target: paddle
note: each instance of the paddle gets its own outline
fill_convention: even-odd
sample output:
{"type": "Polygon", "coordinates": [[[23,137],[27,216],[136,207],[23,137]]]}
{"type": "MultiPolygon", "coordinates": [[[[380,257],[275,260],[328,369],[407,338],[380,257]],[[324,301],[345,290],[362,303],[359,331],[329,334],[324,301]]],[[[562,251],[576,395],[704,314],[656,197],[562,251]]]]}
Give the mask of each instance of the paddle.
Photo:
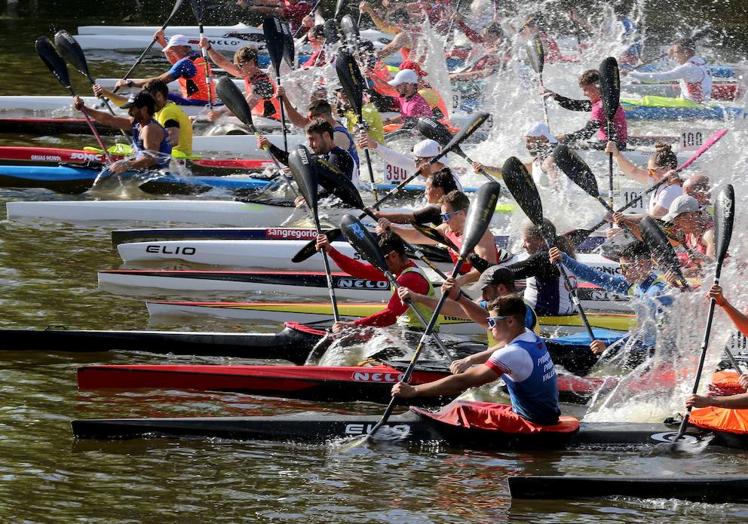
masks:
{"type": "Polygon", "coordinates": [[[577,153],[570,149],[567,145],[558,144],[552,154],[555,163],[573,182],[603,205],[608,212],[615,213],[615,210],[600,196],[596,177],[592,172],[588,165],[581,159],[577,153]]]}
{"type": "Polygon", "coordinates": [[[334,18],[337,18],[342,9],[346,4],[346,0],[337,0],[335,9],[334,14],[334,18]]]}
{"type": "MultiPolygon", "coordinates": [[[[317,234],[321,233],[318,209],[318,182],[316,173],[311,164],[312,164],[308,150],[303,145],[299,145],[296,150],[290,153],[289,158],[289,166],[299,189],[312,213],[317,234]]],[[[328,256],[326,251],[322,250],[323,261],[333,313],[334,321],[339,322],[340,318],[338,310],[337,301],[332,280],[330,266],[328,256]]]]}
{"type": "MultiPolygon", "coordinates": [[[[542,204],[538,191],[532,178],[522,162],[515,157],[509,157],[502,167],[503,179],[515,200],[534,225],[539,228],[549,248],[555,245],[555,240],[547,229],[544,223],[542,204]]],[[[591,340],[596,340],[584,310],[579,300],[575,289],[572,285],[563,265],[558,262],[557,267],[562,277],[591,340]]]]}
{"type": "MultiPolygon", "coordinates": [[[[702,145],[699,149],[680,166],[674,171],[679,172],[686,169],[691,165],[724,136],[729,131],[726,129],[720,129],[713,133],[702,145]]],[[[589,229],[580,229],[569,232],[564,235],[577,246],[583,242],[590,234],[609,222],[607,219],[603,219],[589,229]]],[[[646,195],[656,190],[668,181],[668,179],[663,179],[647,189],[639,196],[617,210],[615,212],[622,212],[632,207],[646,195]]]]}
{"type": "MultiPolygon", "coordinates": [[[[613,140],[611,133],[612,122],[619,107],[620,95],[620,78],[618,65],[615,57],[607,57],[601,64],[599,69],[601,94],[603,107],[606,117],[606,130],[608,140],[613,140]]],[[[613,154],[609,152],[609,203],[611,209],[614,203],[613,198],[613,154]]]]}
{"type": "MultiPolygon", "coordinates": [[[[431,159],[428,164],[432,164],[436,162],[473,134],[480,124],[476,125],[476,118],[467,125],[467,126],[456,133],[449,142],[444,146],[437,156],[431,159]]],[[[385,202],[393,196],[420,174],[419,171],[417,171],[405,180],[401,182],[375,203],[372,207],[378,209],[385,202]]],[[[307,259],[316,252],[316,241],[309,241],[292,259],[293,262],[298,263],[307,259]]],[[[330,230],[326,233],[331,240],[339,237],[340,230],[330,230]]],[[[362,219],[365,215],[363,214],[358,217],[362,219]]]]}
{"type": "MultiPolygon", "coordinates": [[[[208,57],[206,48],[200,48],[202,58],[204,62],[204,74],[206,83],[208,90],[208,109],[212,110],[213,106],[212,93],[212,80],[208,57]]],[[[203,0],[190,0],[190,5],[198,25],[200,39],[202,39],[204,35],[204,29],[203,22],[205,5],[204,7],[203,0]]]]}
{"type": "Polygon", "coordinates": [[[545,56],[543,45],[539,34],[537,34],[527,42],[527,54],[529,63],[538,76],[542,102],[543,106],[544,120],[547,126],[549,126],[549,122],[546,99],[542,94],[545,91],[543,79],[543,75],[545,56]]]}
{"type": "MultiPolygon", "coordinates": [[[[263,31],[265,38],[267,48],[275,73],[278,87],[282,87],[280,71],[281,62],[284,55],[284,50],[286,46],[281,23],[277,17],[266,17],[263,22],[263,31]]],[[[287,134],[284,105],[281,99],[280,107],[284,145],[284,150],[288,151],[287,134]]]]}
{"type": "MultiPolygon", "coordinates": [[[[358,119],[358,128],[366,130],[367,126],[363,117],[363,91],[365,87],[365,82],[358,66],[352,54],[341,48],[338,52],[335,62],[335,68],[340,82],[344,92],[358,119]]],[[[375,200],[379,199],[376,188],[370,154],[368,146],[364,151],[370,181],[375,200]]]]}
{"type": "MultiPolygon", "coordinates": [[[[135,69],[142,61],[145,56],[152,48],[156,41],[156,37],[154,36],[149,44],[138,57],[135,62],[125,74],[122,78],[124,80],[128,79],[135,69]]],[[[173,8],[170,14],[162,25],[159,31],[160,32],[164,31],[183,3],[183,0],[176,0],[173,8]]],[[[119,88],[115,88],[113,92],[116,92],[119,88]]]]}
{"type": "MultiPolygon", "coordinates": [[[[500,185],[494,181],[480,187],[469,207],[464,232],[464,240],[457,260],[452,271],[451,278],[456,277],[468,254],[471,253],[487,229],[492,217],[500,192],[500,185]]],[[[441,310],[447,298],[447,294],[443,293],[440,298],[434,310],[427,326],[415,350],[412,358],[407,368],[401,377],[400,382],[407,383],[410,379],[411,375],[426,341],[435,327],[441,310]]],[[[362,439],[361,444],[371,438],[388,420],[395,406],[397,399],[393,396],[381,418],[362,439]]],[[[358,222],[347,220],[345,215],[340,224],[347,238],[353,242],[360,236],[363,229],[358,222]]]]}
{"type": "Polygon", "coordinates": [[[650,216],[645,216],[639,224],[639,228],[643,239],[658,264],[662,269],[672,271],[677,277],[684,289],[688,289],[688,284],[682,273],[677,257],[671,244],[666,235],[658,225],[655,219],[650,216]]]}
{"type": "Polygon", "coordinates": [[[359,28],[350,15],[344,15],[340,21],[340,30],[343,36],[344,41],[354,53],[356,51],[360,38],[359,28]]]}
{"type": "Polygon", "coordinates": [[[287,21],[282,21],[281,26],[284,42],[283,53],[283,57],[288,66],[292,69],[294,69],[296,56],[295,51],[295,45],[292,33],[291,32],[290,27],[287,21]]]}
{"type": "MultiPolygon", "coordinates": [[[[61,85],[74,97],[77,96],[71,83],[66,63],[46,36],[43,36],[36,39],[35,44],[35,48],[39,56],[61,85]]],[[[113,161],[106,148],[90,117],[84,111],[83,114],[91,131],[107,160],[107,164],[111,164],[113,161]]]]}
{"type": "MultiPolygon", "coordinates": [[[[437,121],[431,118],[422,117],[417,120],[416,129],[425,137],[435,141],[443,147],[454,138],[448,129],[443,125],[437,121]]],[[[478,113],[464,129],[472,129],[471,134],[481,126],[489,117],[489,113],[478,113]]],[[[464,152],[459,146],[452,147],[452,151],[470,164],[474,163],[464,152]]],[[[496,182],[495,178],[481,168],[478,172],[490,182],[496,182]]]]}
{"type": "MultiPolygon", "coordinates": [[[[713,284],[719,284],[722,268],[730,242],[733,230],[735,198],[733,186],[729,184],[722,189],[715,202],[715,229],[717,262],[714,275],[713,284]]],[[[699,362],[693,387],[692,394],[697,394],[705,361],[716,303],[714,299],[710,299],[707,321],[704,334],[699,362]]],[[[684,434],[688,424],[692,408],[689,406],[681,423],[678,433],[672,443],[674,449],[678,449],[678,442],[684,434]]]]}

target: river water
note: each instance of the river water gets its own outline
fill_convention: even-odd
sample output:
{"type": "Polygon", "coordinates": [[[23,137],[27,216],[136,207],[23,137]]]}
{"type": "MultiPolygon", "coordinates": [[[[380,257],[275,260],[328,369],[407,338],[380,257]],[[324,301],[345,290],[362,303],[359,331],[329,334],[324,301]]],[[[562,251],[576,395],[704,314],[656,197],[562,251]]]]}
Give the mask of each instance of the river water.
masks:
{"type": "MultiPolygon", "coordinates": [[[[409,447],[373,445],[344,455],[328,447],[255,442],[149,440],[125,442],[74,442],[70,432],[71,418],[188,415],[251,415],[315,410],[381,413],[382,407],[364,404],[323,405],[231,394],[160,391],[109,394],[77,392],[75,371],[79,365],[99,363],[240,363],[238,359],[202,359],[119,353],[66,354],[49,351],[4,351],[0,368],[0,520],[7,522],[425,522],[630,522],[637,521],[704,522],[744,522],[748,517],[748,505],[698,505],[670,500],[510,501],[505,478],[514,474],[672,476],[748,474],[745,453],[715,449],[696,456],[649,456],[647,450],[589,450],[562,452],[480,452],[427,446],[409,447]]],[[[141,329],[150,327],[142,298],[117,296],[96,290],[96,269],[118,266],[119,260],[111,248],[108,227],[86,229],[57,225],[25,225],[0,222],[0,327],[42,328],[52,326],[98,329],[141,329]]],[[[88,18],[69,12],[50,18],[1,19],[4,37],[0,43],[3,71],[0,94],[64,94],[32,51],[32,38],[51,29],[118,20],[96,12],[88,18]]],[[[94,76],[116,76],[126,70],[132,57],[112,55],[108,60],[90,61],[94,76]]],[[[152,326],[165,329],[242,330],[248,326],[221,322],[186,324],[174,321],[152,326]]],[[[46,192],[1,190],[0,201],[59,198],[46,192]]],[[[720,165],[746,166],[738,138],[726,142],[730,158],[720,165]]],[[[37,137],[2,135],[0,144],[37,144],[43,141],[37,137]]],[[[744,184],[744,178],[724,172],[709,173],[744,184]]],[[[81,138],[65,140],[64,145],[80,145],[81,138]]],[[[159,71],[158,64],[147,66],[146,71],[159,71]]],[[[84,82],[75,81],[81,92],[86,92],[84,82]]],[[[735,291],[743,289],[735,279],[735,291]]]]}

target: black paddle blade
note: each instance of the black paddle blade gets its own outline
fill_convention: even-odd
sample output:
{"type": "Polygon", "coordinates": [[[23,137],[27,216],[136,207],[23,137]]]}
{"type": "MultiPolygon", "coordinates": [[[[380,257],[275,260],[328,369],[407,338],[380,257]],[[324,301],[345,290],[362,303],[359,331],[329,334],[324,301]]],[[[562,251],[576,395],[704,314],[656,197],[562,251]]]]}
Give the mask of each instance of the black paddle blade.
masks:
{"type": "Polygon", "coordinates": [[[384,272],[388,271],[387,264],[376,239],[361,223],[358,219],[349,214],[345,214],[341,220],[340,227],[345,237],[348,241],[361,256],[370,263],[384,272]]]}
{"type": "Polygon", "coordinates": [[[530,174],[522,162],[515,157],[510,157],[505,162],[502,168],[503,180],[515,200],[534,225],[542,226],[543,222],[543,214],[542,203],[536,186],[530,174]]]}
{"type": "Polygon", "coordinates": [[[280,73],[280,68],[284,53],[284,39],[281,21],[276,17],[266,17],[263,22],[263,31],[267,49],[277,77],[280,73]]]}
{"type": "Polygon", "coordinates": [[[527,42],[527,53],[528,61],[535,72],[539,74],[542,74],[544,67],[545,56],[542,41],[538,33],[534,37],[527,42]]]}
{"type": "Polygon", "coordinates": [[[335,9],[334,13],[334,17],[337,18],[342,9],[345,5],[346,4],[346,0],[337,0],[335,9]]]}
{"type": "Polygon", "coordinates": [[[474,248],[479,242],[486,231],[494,214],[497,202],[500,195],[501,185],[495,182],[489,182],[482,185],[478,190],[468,209],[467,217],[464,228],[463,237],[463,243],[460,250],[460,257],[464,259],[472,252],[474,248]]]}
{"type": "Polygon", "coordinates": [[[432,161],[432,163],[453,150],[459,154],[459,149],[457,146],[477,131],[488,118],[490,113],[481,112],[476,114],[466,126],[455,134],[452,138],[443,148],[437,156],[432,161]]]}
{"type": "Polygon", "coordinates": [[[39,56],[59,82],[63,87],[69,90],[71,89],[71,84],[66,63],[58,53],[53,45],[46,36],[41,36],[35,42],[35,47],[39,56]]]}
{"type": "Polygon", "coordinates": [[[682,274],[680,265],[674,250],[667,237],[652,216],[646,216],[641,221],[639,225],[642,236],[653,257],[661,269],[675,273],[680,280],[685,283],[685,279],[682,274]]]}
{"type": "Polygon", "coordinates": [[[620,96],[620,77],[618,64],[614,57],[607,57],[601,64],[599,69],[601,93],[604,111],[608,120],[612,120],[619,106],[620,96]]]}
{"type": "Polygon", "coordinates": [[[335,66],[338,78],[345,94],[354,111],[358,116],[360,122],[362,119],[363,90],[365,89],[365,82],[359,68],[352,54],[343,49],[340,49],[335,60],[335,66]]]}
{"type": "Polygon", "coordinates": [[[439,122],[432,118],[422,117],[417,120],[415,128],[418,132],[426,138],[433,140],[440,144],[441,148],[445,146],[452,140],[453,136],[447,128],[439,122]]]}
{"type": "MultiPolygon", "coordinates": [[[[720,269],[726,255],[731,239],[733,229],[735,205],[735,197],[733,185],[727,184],[719,194],[715,202],[715,225],[716,247],[717,262],[720,269]]],[[[719,273],[716,277],[719,278],[719,273]]]]}
{"type": "Polygon", "coordinates": [[[190,0],[190,6],[192,10],[194,16],[198,24],[198,25],[202,25],[207,5],[204,0],[190,0]]]}
{"type": "Polygon", "coordinates": [[[289,164],[293,177],[297,184],[308,206],[316,214],[317,207],[318,193],[317,189],[318,183],[316,171],[313,167],[311,158],[309,152],[305,146],[299,145],[289,156],[289,164]]]}
{"type": "Polygon", "coordinates": [[[594,198],[599,198],[599,193],[597,181],[589,166],[573,151],[564,144],[559,144],[555,149],[553,153],[553,158],[557,166],[577,185],[594,198]]]}
{"type": "Polygon", "coordinates": [[[348,206],[352,208],[361,209],[365,207],[359,192],[352,182],[324,160],[317,158],[313,164],[320,184],[331,193],[333,194],[348,206]]]}
{"type": "Polygon", "coordinates": [[[79,44],[67,31],[61,30],[56,33],[54,37],[55,45],[59,54],[63,57],[66,62],[70,64],[93,84],[94,80],[90,74],[85,56],[79,44]]]}
{"type": "Polygon", "coordinates": [[[347,44],[353,44],[357,43],[360,38],[359,28],[356,23],[350,15],[344,15],[340,21],[340,30],[343,36],[344,40],[347,44]]]}
{"type": "Polygon", "coordinates": [[[281,25],[283,36],[283,41],[284,45],[283,50],[283,57],[289,67],[293,69],[295,64],[295,45],[293,35],[288,22],[283,21],[281,25]]]}
{"type": "Polygon", "coordinates": [[[229,76],[223,76],[216,83],[216,93],[230,111],[254,132],[254,126],[251,111],[244,96],[229,76]]]}
{"type": "Polygon", "coordinates": [[[336,43],[339,41],[339,37],[335,19],[327,19],[324,24],[324,32],[326,44],[331,45],[336,43]]]}

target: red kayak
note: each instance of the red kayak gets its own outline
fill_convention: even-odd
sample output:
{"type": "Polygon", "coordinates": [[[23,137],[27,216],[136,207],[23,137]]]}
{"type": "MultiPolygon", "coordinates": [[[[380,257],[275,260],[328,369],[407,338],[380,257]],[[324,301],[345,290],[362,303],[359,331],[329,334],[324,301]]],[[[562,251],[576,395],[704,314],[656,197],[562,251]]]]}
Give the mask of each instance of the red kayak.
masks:
{"type": "MultiPolygon", "coordinates": [[[[320,366],[213,365],[100,365],[79,367],[77,376],[79,390],[112,389],[128,390],[137,389],[173,389],[229,391],[260,395],[323,401],[367,401],[385,403],[389,402],[391,386],[398,381],[403,370],[389,365],[328,367],[320,366]]],[[[558,375],[558,385],[561,400],[569,402],[584,402],[602,387],[609,388],[614,386],[614,381],[595,378],[589,379],[571,375],[558,375]]],[[[419,384],[434,381],[450,374],[441,366],[437,368],[421,367],[412,374],[411,384],[419,384]]]]}
{"type": "MultiPolygon", "coordinates": [[[[53,164],[62,163],[84,164],[99,163],[104,163],[106,158],[103,154],[94,151],[59,148],[19,146],[0,146],[0,162],[10,162],[15,163],[20,162],[49,163],[53,164]]],[[[227,159],[200,159],[189,161],[192,165],[206,169],[224,169],[259,170],[272,165],[271,161],[232,158],[227,159]]],[[[114,155],[113,160],[123,157],[114,155]]]]}

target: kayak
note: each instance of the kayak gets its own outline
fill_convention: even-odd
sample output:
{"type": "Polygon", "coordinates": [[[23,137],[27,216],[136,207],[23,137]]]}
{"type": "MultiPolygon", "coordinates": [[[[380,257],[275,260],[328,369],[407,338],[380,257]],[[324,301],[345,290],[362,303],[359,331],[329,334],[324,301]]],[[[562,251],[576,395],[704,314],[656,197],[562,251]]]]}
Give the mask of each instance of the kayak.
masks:
{"type": "MultiPolygon", "coordinates": [[[[240,271],[145,269],[111,269],[98,271],[98,285],[100,289],[116,293],[127,293],[142,295],[147,292],[211,292],[275,294],[322,298],[329,295],[325,272],[292,270],[274,271],[240,271]]],[[[385,280],[369,280],[356,278],[342,272],[332,272],[331,277],[337,298],[362,301],[387,301],[391,295],[390,284],[385,280]]],[[[584,308],[607,311],[630,311],[628,297],[609,294],[592,285],[584,283],[578,289],[579,298],[584,308]]],[[[441,278],[432,275],[432,284],[438,288],[441,284],[441,278]]]]}
{"type": "Polygon", "coordinates": [[[540,499],[567,500],[583,498],[606,497],[623,497],[669,499],[679,499],[702,503],[723,504],[744,503],[748,502],[748,476],[728,476],[712,477],[694,476],[678,477],[670,476],[648,477],[637,477],[619,476],[615,477],[585,476],[567,476],[534,476],[512,477],[508,479],[510,494],[513,499],[527,499],[536,500],[540,499]]]}
{"type": "Polygon", "coordinates": [[[621,104],[628,120],[679,120],[702,119],[723,120],[737,118],[745,118],[745,112],[743,107],[721,105],[713,103],[701,104],[695,104],[681,107],[675,106],[653,106],[640,104],[635,100],[621,100],[621,104]]]}
{"type": "MultiPolygon", "coordinates": [[[[203,391],[228,391],[257,395],[307,400],[344,402],[365,401],[387,404],[390,400],[392,385],[400,380],[408,363],[403,361],[369,366],[301,366],[235,365],[93,365],[79,367],[77,371],[78,388],[82,391],[108,389],[128,390],[143,389],[194,390],[203,391]]],[[[588,379],[566,374],[558,374],[559,399],[564,402],[585,402],[602,388],[609,389],[615,384],[600,378],[588,379]]],[[[415,385],[434,381],[450,375],[450,371],[442,364],[419,363],[408,383],[415,385]]],[[[442,404],[454,399],[456,395],[416,400],[419,404],[442,404]]]]}
{"type": "MultiPolygon", "coordinates": [[[[346,415],[331,413],[304,412],[287,415],[244,417],[205,417],[73,420],[71,425],[73,434],[77,439],[126,439],[150,437],[195,438],[219,438],[243,440],[268,440],[318,443],[366,435],[379,420],[380,415],[346,415]]],[[[571,448],[575,447],[649,445],[671,442],[675,434],[672,427],[661,424],[621,423],[602,422],[574,424],[567,432],[541,431],[530,433],[508,433],[492,430],[466,428],[441,421],[420,410],[416,413],[413,408],[404,414],[391,416],[379,434],[398,437],[387,441],[408,444],[445,442],[458,447],[497,448],[571,448]]],[[[695,441],[705,434],[689,429],[684,438],[689,441],[695,441]]]]}
{"type": "MultiPolygon", "coordinates": [[[[40,188],[68,194],[80,194],[90,189],[103,167],[43,166],[36,165],[6,166],[0,165],[0,187],[27,188],[40,188]]],[[[221,190],[240,193],[264,189],[268,184],[268,180],[254,178],[243,176],[236,177],[230,176],[221,177],[211,176],[183,176],[171,174],[152,172],[151,179],[137,185],[145,193],[164,195],[182,195],[203,193],[212,190],[221,190]]],[[[143,177],[143,172],[138,173],[123,173],[123,177],[143,177]]]]}
{"type": "MultiPolygon", "coordinates": [[[[107,25],[84,25],[77,28],[78,35],[75,36],[76,40],[81,35],[144,35],[152,38],[152,35],[161,28],[157,26],[148,26],[126,25],[117,26],[107,25]]],[[[241,23],[233,25],[206,25],[202,27],[203,31],[206,36],[224,36],[230,33],[245,34],[263,34],[262,30],[256,27],[241,23]]],[[[168,35],[181,34],[188,36],[199,36],[201,29],[197,26],[175,26],[168,26],[168,35]]]]}
{"type": "MultiPolygon", "coordinates": [[[[676,82],[637,82],[622,86],[623,92],[643,96],[650,95],[668,97],[679,97],[681,93],[680,84],[676,82]]],[[[711,98],[720,101],[734,101],[740,99],[745,93],[745,89],[743,85],[736,80],[725,80],[721,81],[713,80],[711,98]]]]}
{"type": "MultiPolygon", "coordinates": [[[[249,227],[270,226],[279,225],[294,212],[300,217],[306,216],[306,212],[291,207],[291,202],[274,205],[249,202],[218,200],[73,200],[63,201],[7,202],[6,207],[9,220],[43,220],[69,223],[88,222],[108,222],[113,221],[194,223],[204,225],[219,225],[249,227]]],[[[493,227],[504,227],[511,217],[514,205],[508,202],[498,204],[497,208],[492,220],[493,227]]],[[[342,215],[351,212],[351,208],[335,208],[323,207],[321,215],[323,219],[327,216],[332,220],[339,220],[342,215]]],[[[385,184],[377,187],[386,190],[393,186],[385,184]]]]}
{"type": "MultiPolygon", "coordinates": [[[[164,317],[211,317],[244,321],[260,321],[282,323],[289,320],[304,323],[310,323],[332,319],[332,308],[329,302],[242,302],[178,301],[148,301],[146,305],[151,318],[164,317]]],[[[635,315],[620,313],[596,313],[587,315],[590,326],[620,331],[627,331],[636,325],[635,315]]],[[[442,332],[458,335],[485,335],[485,330],[471,320],[440,315],[439,325],[442,332]]],[[[383,303],[338,303],[338,310],[342,320],[353,320],[371,315],[383,309],[383,303]]],[[[539,324],[544,328],[555,327],[570,328],[576,332],[582,325],[578,315],[538,317],[539,324]]]]}
{"type": "MultiPolygon", "coordinates": [[[[121,52],[139,52],[146,48],[152,41],[152,35],[86,34],[74,37],[83,50],[109,50],[121,52]]],[[[227,36],[207,36],[212,46],[216,51],[232,53],[245,46],[252,45],[260,51],[258,55],[258,67],[266,67],[270,62],[265,46],[263,31],[257,28],[255,32],[247,33],[238,33],[227,36]]],[[[199,38],[198,34],[187,35],[191,44],[198,49],[199,38]]],[[[157,41],[151,49],[151,54],[160,54],[162,49],[157,41]]]]}

